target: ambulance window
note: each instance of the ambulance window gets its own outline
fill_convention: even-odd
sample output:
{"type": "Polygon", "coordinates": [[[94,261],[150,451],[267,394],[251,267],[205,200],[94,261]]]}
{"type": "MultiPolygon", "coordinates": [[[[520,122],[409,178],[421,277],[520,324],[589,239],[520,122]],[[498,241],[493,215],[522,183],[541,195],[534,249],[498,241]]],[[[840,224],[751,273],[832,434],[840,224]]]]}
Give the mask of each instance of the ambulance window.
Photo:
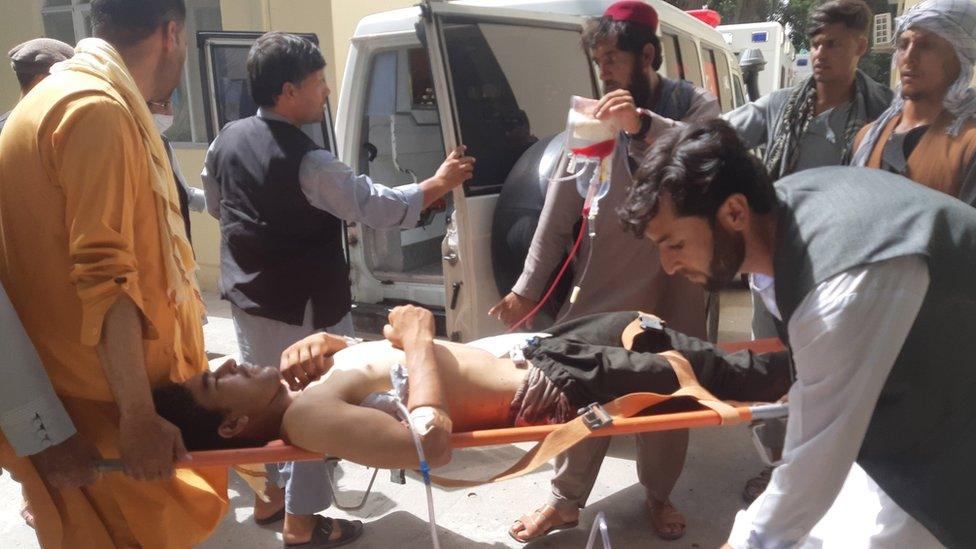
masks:
{"type": "Polygon", "coordinates": [[[411,81],[411,107],[414,109],[436,109],[436,103],[434,95],[433,81],[429,61],[429,57],[423,48],[415,48],[407,52],[409,67],[409,74],[411,81]]]}
{"type": "Polygon", "coordinates": [[[715,61],[715,66],[718,79],[718,85],[721,93],[719,97],[722,111],[726,112],[734,108],[733,101],[733,95],[731,79],[731,73],[727,55],[722,51],[717,52],[713,51],[712,54],[715,61]]]}
{"type": "Polygon", "coordinates": [[[702,47],[701,52],[704,66],[703,69],[703,87],[714,95],[717,99],[721,99],[721,95],[719,87],[719,83],[716,65],[715,52],[710,48],[702,47]]]}
{"type": "Polygon", "coordinates": [[[380,52],[373,56],[366,91],[366,104],[361,135],[360,173],[368,174],[379,183],[392,187],[426,180],[434,174],[445,157],[441,128],[432,89],[432,78],[426,53],[421,47],[407,47],[380,52]]]}
{"type": "MultiPolygon", "coordinates": [[[[445,158],[443,139],[434,93],[430,65],[426,51],[418,45],[401,47],[378,52],[371,59],[365,93],[365,107],[362,114],[358,157],[357,172],[369,175],[376,182],[391,187],[395,187],[423,181],[432,177],[445,158]]],[[[447,206],[437,211],[431,210],[422,219],[422,226],[405,229],[397,227],[386,229],[363,228],[366,267],[378,278],[385,281],[423,281],[437,284],[442,273],[441,242],[446,232],[447,206]]]]}
{"type": "Polygon", "coordinates": [[[701,63],[699,59],[697,48],[694,41],[690,38],[683,36],[679,36],[678,41],[682,64],[684,71],[683,78],[695,84],[698,88],[703,86],[702,71],[701,63]]]}
{"type": "Polygon", "coordinates": [[[683,79],[684,77],[680,54],[678,47],[677,38],[674,34],[666,33],[661,38],[662,49],[665,71],[665,75],[669,78],[674,80],[683,79]]]}
{"type": "Polygon", "coordinates": [[[595,94],[591,69],[586,56],[580,50],[580,35],[578,31],[499,24],[450,23],[444,29],[447,59],[457,111],[461,141],[478,161],[473,179],[464,187],[468,196],[498,193],[514,164],[529,147],[540,139],[554,135],[564,130],[571,97],[575,95],[591,97],[595,94]]]}

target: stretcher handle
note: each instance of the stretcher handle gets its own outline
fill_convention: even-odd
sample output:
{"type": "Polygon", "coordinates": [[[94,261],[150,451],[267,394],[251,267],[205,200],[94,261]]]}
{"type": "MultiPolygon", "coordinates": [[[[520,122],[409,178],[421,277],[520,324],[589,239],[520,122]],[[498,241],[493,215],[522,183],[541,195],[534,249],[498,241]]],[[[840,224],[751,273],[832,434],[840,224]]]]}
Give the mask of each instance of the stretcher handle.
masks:
{"type": "MultiPolygon", "coordinates": [[[[308,461],[322,459],[322,455],[287,445],[280,441],[275,441],[264,447],[190,452],[192,459],[176,462],[176,468],[196,468],[223,467],[251,463],[269,463],[291,461],[308,461]]],[[[717,426],[721,426],[721,418],[715,411],[708,409],[696,411],[635,417],[615,420],[613,424],[593,432],[591,436],[597,437],[633,434],[646,432],[717,426]]],[[[456,433],[452,435],[452,447],[456,449],[538,441],[561,426],[557,424],[537,426],[495,429],[456,433]]],[[[743,421],[784,417],[788,415],[788,405],[778,403],[736,407],[743,421]]],[[[103,472],[121,471],[121,462],[117,459],[106,459],[101,462],[99,468],[103,472]]]]}

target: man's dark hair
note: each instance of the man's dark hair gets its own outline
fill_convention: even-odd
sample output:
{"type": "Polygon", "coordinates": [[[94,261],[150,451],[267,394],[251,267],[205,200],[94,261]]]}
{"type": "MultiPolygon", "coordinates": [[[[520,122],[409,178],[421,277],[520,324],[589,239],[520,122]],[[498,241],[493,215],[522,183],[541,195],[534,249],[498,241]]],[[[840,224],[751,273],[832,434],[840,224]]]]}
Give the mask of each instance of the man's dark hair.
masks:
{"type": "Polygon", "coordinates": [[[870,7],[862,0],[831,0],[818,6],[810,13],[807,34],[811,38],[822,32],[824,27],[831,24],[839,23],[863,36],[867,36],[873,17],[870,7]]]}
{"type": "Polygon", "coordinates": [[[285,83],[299,84],[310,75],[326,66],[326,62],[319,48],[310,41],[296,35],[278,32],[270,32],[259,38],[250,49],[246,63],[252,99],[261,107],[273,107],[282,91],[285,83]]]}
{"type": "Polygon", "coordinates": [[[184,0],[92,0],[91,13],[94,35],[107,41],[118,47],[128,47],[140,42],[154,33],[165,24],[171,21],[185,22],[186,13],[184,0]]]}
{"type": "Polygon", "coordinates": [[[652,67],[655,71],[659,70],[663,63],[663,57],[661,43],[654,30],[647,26],[625,21],[618,21],[609,17],[591,18],[585,25],[582,36],[582,45],[587,52],[591,51],[600,43],[607,41],[615,42],[618,49],[635,54],[639,56],[643,55],[644,46],[649,43],[655,47],[655,55],[652,61],[652,67]]]}
{"type": "Polygon", "coordinates": [[[239,437],[230,439],[219,436],[218,429],[225,417],[225,412],[208,409],[199,404],[188,389],[178,384],[171,384],[160,387],[152,392],[156,413],[180,429],[185,446],[190,451],[264,446],[263,442],[250,440],[239,437]]]}
{"type": "Polygon", "coordinates": [[[34,74],[15,72],[16,77],[18,81],[21,91],[25,93],[27,92],[34,80],[38,75],[34,74]]]}
{"type": "Polygon", "coordinates": [[[658,212],[662,194],[670,196],[678,216],[697,216],[713,220],[718,210],[728,197],[737,193],[745,196],[751,209],[758,214],[769,213],[773,208],[775,196],[771,178],[758,158],[748,152],[735,130],[723,119],[714,119],[667,133],[646,153],[630,187],[626,201],[617,211],[624,226],[638,237],[643,237],[648,223],[658,212]]]}

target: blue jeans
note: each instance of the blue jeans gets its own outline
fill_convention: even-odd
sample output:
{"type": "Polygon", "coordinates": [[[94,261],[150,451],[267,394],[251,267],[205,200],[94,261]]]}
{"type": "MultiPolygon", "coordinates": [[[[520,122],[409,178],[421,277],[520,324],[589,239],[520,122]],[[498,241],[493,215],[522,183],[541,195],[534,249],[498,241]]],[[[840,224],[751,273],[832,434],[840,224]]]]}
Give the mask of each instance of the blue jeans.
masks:
{"type": "MultiPolygon", "coordinates": [[[[281,353],[293,343],[318,331],[312,327],[310,303],[306,309],[304,321],[300,327],[248,314],[232,305],[232,312],[242,361],[266,367],[278,367],[281,353]]],[[[334,463],[328,464],[323,460],[317,461],[277,463],[265,465],[269,482],[285,489],[286,513],[298,515],[312,515],[328,508],[333,504],[332,478],[334,463]]],[[[347,314],[340,322],[326,330],[331,334],[354,336],[351,314],[347,314]]]]}

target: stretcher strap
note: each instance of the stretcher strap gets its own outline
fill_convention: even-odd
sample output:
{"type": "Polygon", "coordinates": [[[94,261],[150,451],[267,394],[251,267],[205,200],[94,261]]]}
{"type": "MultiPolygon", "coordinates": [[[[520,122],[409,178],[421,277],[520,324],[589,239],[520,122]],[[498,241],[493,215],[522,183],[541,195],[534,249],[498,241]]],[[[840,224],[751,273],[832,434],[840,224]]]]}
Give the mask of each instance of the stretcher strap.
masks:
{"type": "Polygon", "coordinates": [[[266,503],[270,502],[270,499],[266,492],[267,472],[263,464],[239,464],[232,466],[233,469],[240,477],[252,490],[259,499],[266,503]]]}
{"type": "MultiPolygon", "coordinates": [[[[627,394],[602,406],[612,420],[616,420],[631,417],[648,408],[678,397],[690,397],[719,414],[723,425],[743,422],[738,410],[716,398],[699,384],[689,363],[680,353],[673,351],[660,354],[671,364],[678,379],[680,389],[669,395],[647,392],[627,394]]],[[[444,487],[471,487],[483,484],[506,481],[532,472],[589,436],[592,431],[586,422],[585,417],[581,415],[552,432],[524,455],[514,464],[502,472],[487,478],[471,480],[431,476],[431,480],[444,487]]]]}

